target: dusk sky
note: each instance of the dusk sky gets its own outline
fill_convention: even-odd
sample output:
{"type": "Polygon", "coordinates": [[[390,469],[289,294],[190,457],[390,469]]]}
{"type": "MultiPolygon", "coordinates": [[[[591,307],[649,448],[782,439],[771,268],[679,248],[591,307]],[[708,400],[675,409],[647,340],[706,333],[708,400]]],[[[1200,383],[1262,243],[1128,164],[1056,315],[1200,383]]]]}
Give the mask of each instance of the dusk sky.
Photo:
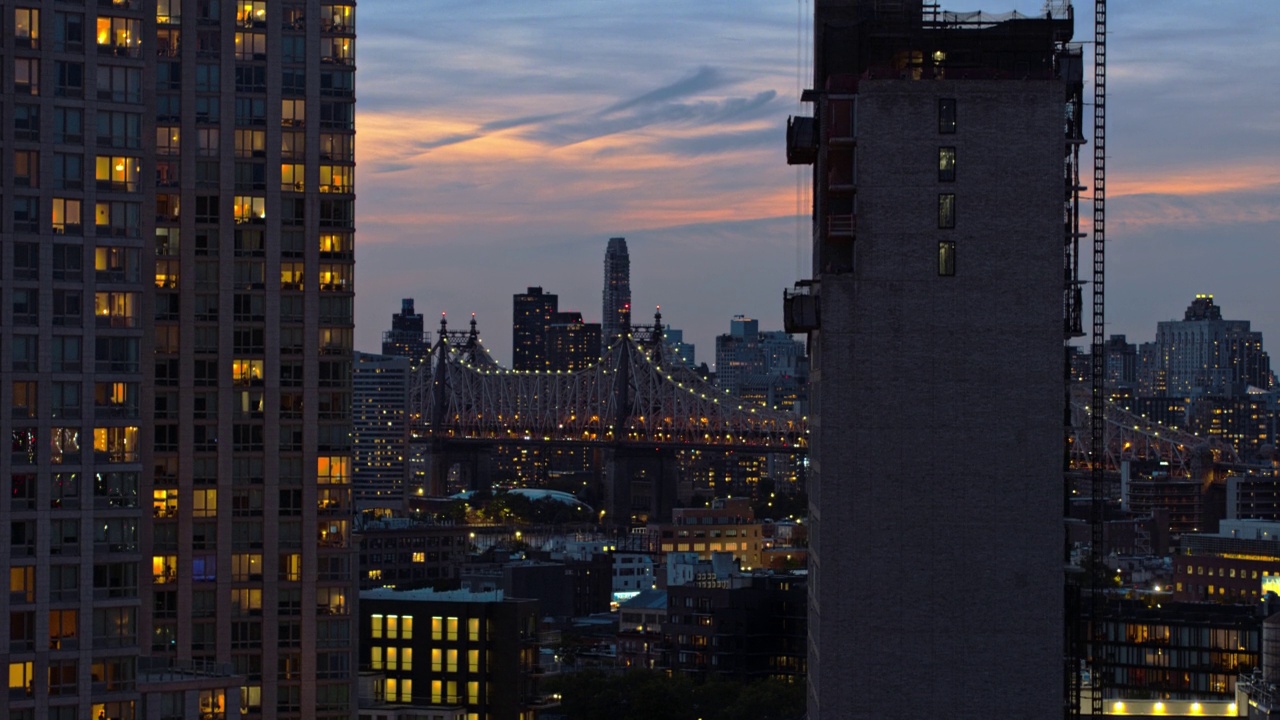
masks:
{"type": "MultiPolygon", "coordinates": [[[[781,291],[809,273],[808,170],[785,165],[784,131],[787,115],[809,113],[797,100],[810,75],[811,0],[380,0],[359,6],[356,349],[375,352],[403,297],[413,297],[433,330],[443,310],[460,330],[475,311],[484,342],[505,366],[510,362],[512,295],[536,284],[559,295],[561,310],[580,310],[588,321],[600,321],[604,249],[609,236],[626,236],[630,252],[634,318],[647,323],[659,303],[666,322],[697,344],[697,360],[713,363],[715,335],[726,332],[735,313],[758,318],[762,329],[781,329],[781,291]]],[[[1108,332],[1127,334],[1131,342],[1152,340],[1158,320],[1179,319],[1195,293],[1212,293],[1228,318],[1253,320],[1273,354],[1280,353],[1280,97],[1274,70],[1280,44],[1272,0],[1164,0],[1111,3],[1108,75],[1108,332]]],[[[1077,3],[1077,39],[1092,41],[1093,2],[1077,3]]],[[[983,1],[983,10],[1042,12],[1041,0],[1007,0],[999,7],[983,1]]],[[[979,8],[943,3],[948,11],[979,8]]]]}

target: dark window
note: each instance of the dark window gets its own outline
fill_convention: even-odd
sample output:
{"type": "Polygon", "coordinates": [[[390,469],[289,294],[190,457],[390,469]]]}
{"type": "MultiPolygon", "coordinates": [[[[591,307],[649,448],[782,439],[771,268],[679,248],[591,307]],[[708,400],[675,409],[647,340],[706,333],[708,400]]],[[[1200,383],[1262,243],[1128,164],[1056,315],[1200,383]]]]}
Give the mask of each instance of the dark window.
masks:
{"type": "Polygon", "coordinates": [[[955,178],[956,150],[954,147],[940,147],[938,157],[938,180],[941,182],[953,182],[955,178]]]}
{"type": "Polygon", "coordinates": [[[16,140],[25,140],[36,141],[40,139],[39,106],[29,105],[15,105],[13,111],[13,121],[16,140]]]}
{"type": "Polygon", "coordinates": [[[951,229],[955,227],[956,220],[955,197],[955,193],[943,193],[938,195],[938,227],[941,229],[951,229]]]}
{"type": "MultiPolygon", "coordinates": [[[[156,71],[157,90],[181,90],[181,62],[157,62],[156,71]]],[[[158,38],[162,46],[159,48],[160,55],[172,51],[176,57],[176,48],[163,48],[163,43],[165,39],[165,34],[163,30],[158,38]]]]}
{"type": "Polygon", "coordinates": [[[60,97],[83,98],[84,76],[84,67],[83,63],[56,61],[55,66],[57,75],[56,84],[56,94],[60,97]]]}
{"type": "Polygon", "coordinates": [[[160,94],[156,96],[156,117],[158,121],[162,121],[171,122],[179,120],[181,116],[181,96],[176,94],[160,94]]]}
{"type": "Polygon", "coordinates": [[[952,134],[956,132],[956,100],[952,98],[943,98],[938,100],[938,113],[939,133],[944,134],[952,134]]]}
{"type": "Polygon", "coordinates": [[[955,276],[955,241],[938,241],[938,276],[955,276]]]}

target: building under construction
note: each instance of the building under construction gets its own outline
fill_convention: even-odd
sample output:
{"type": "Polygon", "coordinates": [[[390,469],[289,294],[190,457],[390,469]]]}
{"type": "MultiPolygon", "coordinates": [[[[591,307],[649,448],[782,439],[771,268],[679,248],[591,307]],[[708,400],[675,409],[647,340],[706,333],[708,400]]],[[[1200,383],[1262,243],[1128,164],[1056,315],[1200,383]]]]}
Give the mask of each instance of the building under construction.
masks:
{"type": "Polygon", "coordinates": [[[1069,5],[1056,3],[1042,16],[949,13],[919,1],[816,0],[813,87],[804,94],[813,114],[788,123],[788,162],[813,165],[813,276],[785,295],[788,332],[807,332],[812,357],[808,719],[1050,717],[1062,711],[1065,694],[1062,493],[1065,379],[1064,338],[1081,334],[1077,257],[1082,66],[1069,5]]]}

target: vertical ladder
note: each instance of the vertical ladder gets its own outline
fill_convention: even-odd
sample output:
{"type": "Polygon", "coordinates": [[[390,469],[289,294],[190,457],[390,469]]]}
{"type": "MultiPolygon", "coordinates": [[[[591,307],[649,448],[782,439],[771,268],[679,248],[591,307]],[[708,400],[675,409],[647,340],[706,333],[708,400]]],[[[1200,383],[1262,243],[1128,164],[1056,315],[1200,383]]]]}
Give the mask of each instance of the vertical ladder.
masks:
{"type": "Polygon", "coordinates": [[[1103,562],[1105,557],[1104,515],[1106,502],[1105,473],[1105,430],[1106,414],[1105,373],[1106,365],[1104,313],[1105,249],[1105,167],[1106,147],[1105,136],[1106,114],[1106,0],[1095,0],[1095,37],[1093,154],[1094,158],[1093,210],[1092,340],[1091,347],[1091,448],[1090,452],[1092,505],[1091,516],[1092,565],[1090,569],[1092,588],[1091,597],[1093,680],[1091,711],[1095,717],[1103,714],[1104,691],[1109,679],[1105,651],[1105,627],[1102,619],[1104,584],[1103,562]]]}

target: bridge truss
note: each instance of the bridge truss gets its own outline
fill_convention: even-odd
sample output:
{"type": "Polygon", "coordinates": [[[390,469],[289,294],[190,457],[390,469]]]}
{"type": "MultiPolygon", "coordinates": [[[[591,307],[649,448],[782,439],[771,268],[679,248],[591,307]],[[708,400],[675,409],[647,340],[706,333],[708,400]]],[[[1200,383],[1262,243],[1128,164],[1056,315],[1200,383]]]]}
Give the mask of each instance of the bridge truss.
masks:
{"type": "MultiPolygon", "coordinates": [[[[1096,456],[1101,463],[1100,471],[1118,471],[1123,461],[1166,463],[1171,477],[1192,477],[1194,463],[1209,462],[1228,465],[1238,464],[1240,460],[1233,446],[1216,438],[1204,438],[1195,434],[1156,423],[1107,401],[1104,417],[1103,443],[1096,456]]],[[[1092,443],[1093,432],[1090,389],[1086,387],[1072,393],[1071,465],[1078,469],[1090,468],[1093,461],[1092,443]]]]}
{"type": "Polygon", "coordinates": [[[787,411],[765,407],[727,394],[682,364],[662,341],[660,314],[654,326],[638,327],[616,342],[596,365],[574,372],[514,371],[500,367],[481,345],[473,320],[470,332],[452,333],[443,325],[426,364],[420,368],[411,393],[415,437],[454,441],[545,442],[657,446],[693,449],[732,449],[765,453],[802,453],[807,451],[807,419],[787,411]]]}

